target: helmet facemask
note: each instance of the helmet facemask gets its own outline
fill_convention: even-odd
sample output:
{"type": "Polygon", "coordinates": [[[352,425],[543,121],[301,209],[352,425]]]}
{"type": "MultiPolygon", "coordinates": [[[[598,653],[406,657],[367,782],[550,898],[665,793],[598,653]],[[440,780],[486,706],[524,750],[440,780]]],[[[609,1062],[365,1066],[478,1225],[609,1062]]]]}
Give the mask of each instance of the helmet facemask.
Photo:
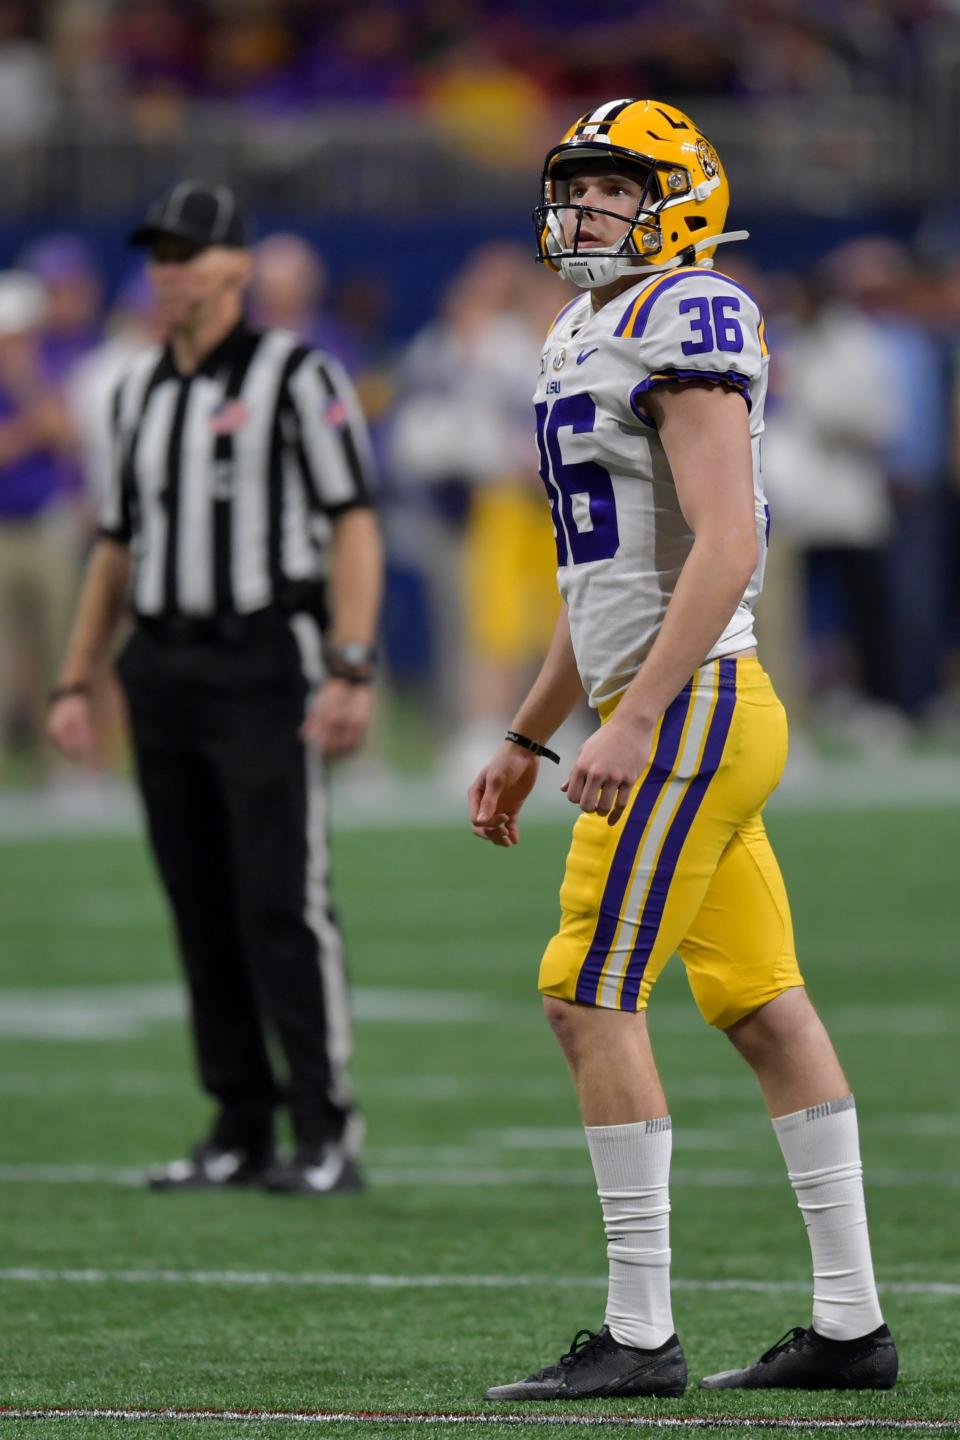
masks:
{"type": "Polygon", "coordinates": [[[660,249],[657,212],[664,199],[655,166],[640,158],[623,160],[608,153],[592,156],[577,154],[554,158],[555,153],[547,158],[544,174],[544,202],[533,212],[539,258],[584,289],[604,284],[645,264],[645,258],[660,249]],[[607,209],[601,204],[584,205],[570,199],[570,182],[573,177],[620,175],[640,186],[633,212],[607,209]],[[617,241],[601,248],[594,243],[581,247],[581,233],[592,216],[616,221],[623,233],[617,241]],[[572,235],[567,234],[570,216],[576,217],[572,235]]]}
{"type": "Polygon", "coordinates": [[[696,263],[712,265],[711,258],[697,259],[698,251],[713,248],[728,238],[741,238],[743,231],[721,236],[711,232],[706,219],[694,212],[721,183],[714,173],[695,186],[691,172],[683,163],[654,158],[626,148],[589,140],[566,141],[548,154],[543,171],[543,201],[534,212],[538,259],[583,289],[603,286],[620,277],[696,263]],[[620,174],[641,186],[634,212],[628,216],[594,204],[585,206],[569,200],[572,177],[620,174]],[[614,245],[581,247],[581,234],[588,215],[608,216],[623,226],[623,234],[614,245]],[[568,240],[563,221],[574,211],[578,215],[573,233],[568,240]],[[664,236],[675,206],[675,230],[664,236]]]}

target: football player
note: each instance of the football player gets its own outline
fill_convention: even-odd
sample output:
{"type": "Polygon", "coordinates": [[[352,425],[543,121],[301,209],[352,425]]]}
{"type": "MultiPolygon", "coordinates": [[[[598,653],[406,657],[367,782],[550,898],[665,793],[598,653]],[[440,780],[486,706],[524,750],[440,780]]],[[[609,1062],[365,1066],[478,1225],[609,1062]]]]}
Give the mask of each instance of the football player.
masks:
{"type": "Polygon", "coordinates": [[[812,1324],[794,1328],[754,1363],[702,1379],[704,1388],[889,1388],[897,1376],[897,1353],[878,1304],[867,1232],[856,1111],[847,1080],[797,969],[788,899],[760,814],[785,765],[786,715],[757,657],[752,611],[762,585],[768,521],[759,468],[768,361],[762,316],[750,294],[712,266],[717,246],[745,235],[724,230],[730,190],[718,153],[689,117],[665,103],[622,99],[605,104],[579,119],[544,161],[542,202],[534,214],[539,259],[585,291],[560,312],[543,349],[535,402],[541,471],[553,515],[563,607],[544,664],[503,743],[469,789],[473,833],[505,848],[519,842],[518,816],[553,734],[585,689],[603,724],[580,749],[562,789],[579,809],[561,891],[561,921],[542,958],[539,982],[546,1014],[574,1075],[606,1228],[609,1272],[606,1318],[599,1332],[582,1331],[558,1363],[486,1393],[489,1400],[552,1400],[604,1395],[679,1395],[688,1373],[671,1314],[668,1225],[671,1120],[650,1047],[645,1013],[654,984],[671,954],[678,950],[704,1021],[723,1030],[757,1075],[808,1232],[815,1275],[812,1324]]]}

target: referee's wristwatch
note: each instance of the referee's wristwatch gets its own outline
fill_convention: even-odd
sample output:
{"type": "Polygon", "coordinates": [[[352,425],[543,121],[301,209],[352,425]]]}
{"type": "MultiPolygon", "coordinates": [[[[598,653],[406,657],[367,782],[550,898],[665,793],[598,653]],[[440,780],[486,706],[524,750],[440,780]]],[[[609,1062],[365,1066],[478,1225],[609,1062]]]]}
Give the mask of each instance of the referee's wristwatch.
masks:
{"type": "Polygon", "coordinates": [[[377,654],[375,647],[359,642],[347,642],[339,645],[326,645],[325,650],[325,659],[329,676],[356,685],[371,684],[374,677],[377,654]]]}

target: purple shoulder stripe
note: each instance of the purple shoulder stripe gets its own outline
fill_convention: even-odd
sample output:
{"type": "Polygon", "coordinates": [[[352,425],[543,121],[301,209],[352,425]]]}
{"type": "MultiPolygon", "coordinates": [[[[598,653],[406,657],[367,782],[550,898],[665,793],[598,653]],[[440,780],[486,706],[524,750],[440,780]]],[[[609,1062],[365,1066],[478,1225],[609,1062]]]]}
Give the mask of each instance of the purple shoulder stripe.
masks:
{"type": "Polygon", "coordinates": [[[633,296],[630,301],[613,332],[614,337],[621,337],[623,334],[639,297],[633,296]]]}
{"type": "MultiPolygon", "coordinates": [[[[637,311],[632,323],[630,338],[638,338],[642,336],[650,313],[657,299],[663,294],[688,278],[692,272],[685,270],[667,278],[650,294],[637,311]]],[[[629,308],[614,333],[618,335],[623,335],[630,318],[631,311],[629,308]]]]}

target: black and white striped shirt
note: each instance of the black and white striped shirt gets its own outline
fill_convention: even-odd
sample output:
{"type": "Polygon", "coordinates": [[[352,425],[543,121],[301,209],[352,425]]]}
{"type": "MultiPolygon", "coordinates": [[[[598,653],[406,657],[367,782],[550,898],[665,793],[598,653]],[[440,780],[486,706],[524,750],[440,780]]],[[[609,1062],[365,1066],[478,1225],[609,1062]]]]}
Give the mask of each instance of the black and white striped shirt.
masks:
{"type": "Polygon", "coordinates": [[[144,617],[248,614],[284,600],[292,587],[322,580],[331,518],[349,508],[370,504],[371,453],[366,427],[352,386],[339,363],[284,331],[258,332],[240,322],[190,377],[179,374],[170,351],[153,349],[137,360],[116,391],[113,410],[113,459],[101,516],[101,534],[130,546],[133,557],[132,605],[144,617]]]}

